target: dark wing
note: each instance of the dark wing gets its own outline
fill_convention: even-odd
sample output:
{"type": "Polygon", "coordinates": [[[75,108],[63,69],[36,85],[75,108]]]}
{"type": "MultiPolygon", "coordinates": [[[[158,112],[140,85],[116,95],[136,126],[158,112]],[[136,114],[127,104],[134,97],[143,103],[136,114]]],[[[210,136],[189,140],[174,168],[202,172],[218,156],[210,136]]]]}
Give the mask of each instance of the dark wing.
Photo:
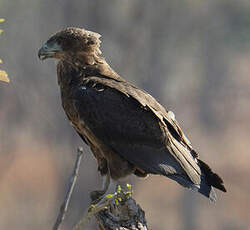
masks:
{"type": "Polygon", "coordinates": [[[126,82],[120,82],[113,80],[94,77],[90,77],[74,92],[74,104],[80,118],[84,120],[97,138],[104,144],[125,159],[134,165],[142,169],[148,173],[164,175],[173,179],[184,186],[199,191],[213,200],[215,195],[210,186],[206,183],[197,160],[192,154],[192,148],[189,142],[180,129],[171,112],[166,112],[164,108],[150,95],[126,82]]]}

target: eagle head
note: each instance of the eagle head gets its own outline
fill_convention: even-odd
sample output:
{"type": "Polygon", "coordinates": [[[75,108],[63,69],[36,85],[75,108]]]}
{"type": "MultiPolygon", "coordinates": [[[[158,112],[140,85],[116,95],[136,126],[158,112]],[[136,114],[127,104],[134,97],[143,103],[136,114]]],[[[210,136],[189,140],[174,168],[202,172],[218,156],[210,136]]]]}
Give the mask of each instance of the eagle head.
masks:
{"type": "Polygon", "coordinates": [[[49,38],[42,46],[39,50],[38,55],[39,59],[44,60],[48,58],[65,59],[75,57],[79,55],[93,55],[93,56],[101,54],[100,48],[100,42],[99,38],[102,36],[100,34],[83,29],[79,28],[71,27],[70,27],[58,32],[49,38]]]}

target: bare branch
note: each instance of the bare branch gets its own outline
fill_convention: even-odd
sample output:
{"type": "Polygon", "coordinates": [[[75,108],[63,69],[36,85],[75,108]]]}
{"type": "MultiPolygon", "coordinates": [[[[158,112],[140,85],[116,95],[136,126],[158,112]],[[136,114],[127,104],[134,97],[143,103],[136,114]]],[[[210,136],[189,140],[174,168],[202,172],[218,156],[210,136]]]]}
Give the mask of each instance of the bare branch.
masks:
{"type": "Polygon", "coordinates": [[[65,217],[72,194],[73,190],[75,186],[80,166],[83,153],[83,148],[79,147],[77,150],[77,158],[75,162],[74,169],[73,173],[70,179],[68,190],[65,198],[60,208],[59,215],[58,213],[57,219],[53,227],[53,230],[59,230],[60,228],[60,226],[65,217]]]}

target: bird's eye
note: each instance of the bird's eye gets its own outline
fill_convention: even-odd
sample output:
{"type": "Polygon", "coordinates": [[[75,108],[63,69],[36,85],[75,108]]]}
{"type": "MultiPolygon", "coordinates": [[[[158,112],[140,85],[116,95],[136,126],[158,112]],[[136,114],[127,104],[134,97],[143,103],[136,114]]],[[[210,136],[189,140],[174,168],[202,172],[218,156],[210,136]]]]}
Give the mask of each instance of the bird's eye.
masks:
{"type": "Polygon", "coordinates": [[[61,40],[60,38],[56,40],[57,44],[60,45],[62,44],[62,38],[61,40]]]}

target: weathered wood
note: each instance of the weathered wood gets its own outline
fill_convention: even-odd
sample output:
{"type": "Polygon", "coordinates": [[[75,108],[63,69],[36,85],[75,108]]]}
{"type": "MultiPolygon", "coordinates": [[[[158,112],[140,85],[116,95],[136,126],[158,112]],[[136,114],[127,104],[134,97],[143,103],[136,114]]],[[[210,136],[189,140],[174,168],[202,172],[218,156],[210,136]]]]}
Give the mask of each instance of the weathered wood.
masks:
{"type": "Polygon", "coordinates": [[[147,225],[145,217],[145,213],[132,197],[129,197],[128,199],[122,202],[117,206],[114,203],[109,205],[110,206],[106,209],[101,211],[95,215],[96,218],[99,225],[99,229],[102,230],[148,230],[147,225]]]}
{"type": "Polygon", "coordinates": [[[145,213],[132,197],[131,185],[128,185],[128,191],[123,191],[119,185],[116,193],[107,195],[105,199],[95,205],[91,205],[85,213],[82,218],[75,227],[74,230],[78,230],[83,229],[85,225],[91,216],[95,216],[100,230],[148,230],[147,225],[145,217],[145,213]]]}

